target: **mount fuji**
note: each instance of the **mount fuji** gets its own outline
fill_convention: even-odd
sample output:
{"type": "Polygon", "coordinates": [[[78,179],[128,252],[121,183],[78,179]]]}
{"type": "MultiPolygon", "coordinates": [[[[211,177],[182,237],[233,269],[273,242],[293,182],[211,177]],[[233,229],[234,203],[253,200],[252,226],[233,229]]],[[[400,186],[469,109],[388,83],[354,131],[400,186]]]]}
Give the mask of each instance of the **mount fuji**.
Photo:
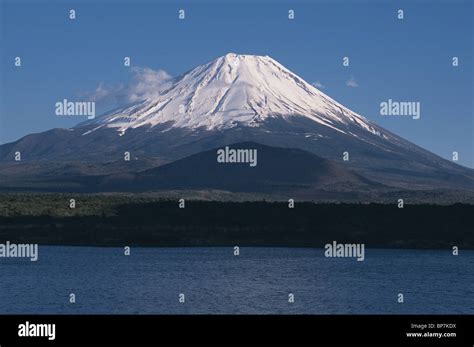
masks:
{"type": "Polygon", "coordinates": [[[18,178],[28,181],[61,176],[103,176],[126,172],[139,172],[170,163],[217,147],[240,142],[256,143],[277,148],[291,148],[305,151],[324,159],[332,161],[372,182],[397,189],[423,190],[444,189],[474,190],[474,170],[450,162],[386,130],[337,102],[270,57],[229,53],[173,79],[154,92],[154,96],[112,111],[69,129],[54,129],[40,133],[28,135],[14,142],[0,146],[0,179],[11,182],[18,178]],[[131,162],[123,162],[123,152],[131,152],[131,162]],[[15,152],[22,152],[22,163],[14,162],[15,152]],[[350,160],[342,160],[345,151],[350,160]]]}
{"type": "Polygon", "coordinates": [[[232,128],[237,126],[258,127],[266,120],[280,116],[284,118],[294,115],[299,115],[344,134],[351,134],[344,129],[349,123],[353,123],[372,133],[380,132],[365,119],[336,102],[268,56],[237,55],[231,53],[198,67],[180,77],[169,87],[159,92],[158,96],[129,107],[108,114],[93,122],[85,123],[81,126],[97,125],[90,132],[103,128],[115,128],[122,136],[127,130],[147,126],[152,127],[169,122],[171,127],[192,129],[219,130],[232,128]]]}

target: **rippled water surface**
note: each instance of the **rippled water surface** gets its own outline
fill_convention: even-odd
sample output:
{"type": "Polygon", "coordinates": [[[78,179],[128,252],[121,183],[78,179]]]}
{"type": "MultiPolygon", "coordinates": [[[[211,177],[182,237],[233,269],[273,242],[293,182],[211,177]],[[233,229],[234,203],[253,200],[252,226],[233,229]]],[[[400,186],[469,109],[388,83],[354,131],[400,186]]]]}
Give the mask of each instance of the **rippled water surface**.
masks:
{"type": "Polygon", "coordinates": [[[241,248],[239,256],[233,256],[233,248],[132,248],[130,256],[124,256],[123,249],[110,248],[39,246],[39,261],[0,258],[0,313],[124,313],[157,314],[206,313],[250,313],[267,314],[272,313],[310,314],[430,313],[474,313],[474,251],[460,251],[460,255],[454,257],[449,250],[390,250],[366,249],[365,260],[359,262],[352,258],[325,258],[323,249],[267,248],[241,248]],[[69,293],[76,294],[76,304],[69,304],[69,293]],[[397,293],[404,293],[404,304],[397,303],[397,293]],[[288,293],[294,294],[295,303],[288,303],[288,293]],[[179,303],[179,293],[185,293],[185,303],[179,303]]]}

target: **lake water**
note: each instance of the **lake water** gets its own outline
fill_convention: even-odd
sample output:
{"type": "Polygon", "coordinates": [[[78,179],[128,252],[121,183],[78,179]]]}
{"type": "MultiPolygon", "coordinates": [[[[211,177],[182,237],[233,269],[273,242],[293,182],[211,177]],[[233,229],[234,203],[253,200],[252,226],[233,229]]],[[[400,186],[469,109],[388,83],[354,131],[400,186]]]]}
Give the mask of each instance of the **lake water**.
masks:
{"type": "Polygon", "coordinates": [[[324,249],[266,248],[241,248],[239,256],[233,256],[233,248],[131,248],[131,256],[125,256],[121,248],[69,247],[39,246],[39,261],[0,258],[0,313],[129,314],[199,314],[203,313],[256,314],[408,314],[412,313],[445,314],[474,313],[474,251],[462,251],[454,257],[449,250],[393,250],[365,249],[365,260],[359,262],[354,258],[324,258],[324,249]],[[76,304],[69,304],[69,293],[76,293],[76,304]],[[404,293],[404,304],[397,303],[397,293],[404,293]],[[288,303],[288,293],[294,293],[295,303],[288,303]],[[179,293],[185,293],[185,303],[179,303],[179,293]]]}

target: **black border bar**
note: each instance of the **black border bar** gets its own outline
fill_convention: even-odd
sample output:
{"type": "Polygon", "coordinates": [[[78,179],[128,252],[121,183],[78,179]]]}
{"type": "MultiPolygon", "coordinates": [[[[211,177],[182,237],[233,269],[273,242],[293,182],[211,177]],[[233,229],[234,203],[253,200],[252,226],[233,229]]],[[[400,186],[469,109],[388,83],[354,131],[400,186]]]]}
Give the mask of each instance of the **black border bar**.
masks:
{"type": "Polygon", "coordinates": [[[123,345],[158,344],[162,343],[185,344],[277,344],[342,344],[349,345],[366,344],[419,345],[474,346],[474,315],[2,315],[0,319],[0,346],[21,345],[74,345],[78,344],[123,345]],[[28,322],[38,324],[55,324],[56,335],[54,341],[50,341],[45,337],[18,337],[19,325],[28,322]],[[408,337],[406,333],[420,333],[424,334],[455,333],[455,337],[436,337],[432,336],[408,337]],[[424,330],[419,328],[425,324],[424,330]]]}

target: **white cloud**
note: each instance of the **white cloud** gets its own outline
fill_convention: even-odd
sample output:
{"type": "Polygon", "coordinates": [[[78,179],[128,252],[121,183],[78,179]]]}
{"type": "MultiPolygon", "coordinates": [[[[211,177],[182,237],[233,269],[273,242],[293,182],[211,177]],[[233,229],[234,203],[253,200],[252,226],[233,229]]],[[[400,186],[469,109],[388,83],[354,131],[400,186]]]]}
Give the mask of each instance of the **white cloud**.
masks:
{"type": "Polygon", "coordinates": [[[94,101],[98,103],[115,103],[119,105],[146,99],[157,95],[170,84],[172,77],[165,70],[154,70],[150,68],[132,67],[131,70],[132,75],[128,83],[122,83],[115,85],[107,85],[101,82],[99,85],[94,91],[85,93],[86,98],[90,101],[94,101]]]}
{"type": "Polygon", "coordinates": [[[127,95],[130,101],[136,101],[145,99],[156,95],[162,90],[168,86],[172,78],[166,71],[162,70],[154,70],[149,68],[145,68],[133,67],[132,70],[133,76],[130,84],[127,91],[127,95]]]}
{"type": "Polygon", "coordinates": [[[101,82],[97,88],[93,91],[85,93],[86,97],[88,101],[101,102],[106,102],[115,100],[117,94],[121,92],[125,88],[123,84],[119,84],[114,86],[112,85],[106,85],[101,82]]]}
{"type": "Polygon", "coordinates": [[[353,76],[351,76],[346,82],[346,86],[351,87],[359,87],[358,83],[357,82],[353,76]]]}
{"type": "Polygon", "coordinates": [[[312,85],[317,88],[319,89],[323,89],[326,87],[319,81],[315,81],[317,82],[313,82],[312,85]]]}

